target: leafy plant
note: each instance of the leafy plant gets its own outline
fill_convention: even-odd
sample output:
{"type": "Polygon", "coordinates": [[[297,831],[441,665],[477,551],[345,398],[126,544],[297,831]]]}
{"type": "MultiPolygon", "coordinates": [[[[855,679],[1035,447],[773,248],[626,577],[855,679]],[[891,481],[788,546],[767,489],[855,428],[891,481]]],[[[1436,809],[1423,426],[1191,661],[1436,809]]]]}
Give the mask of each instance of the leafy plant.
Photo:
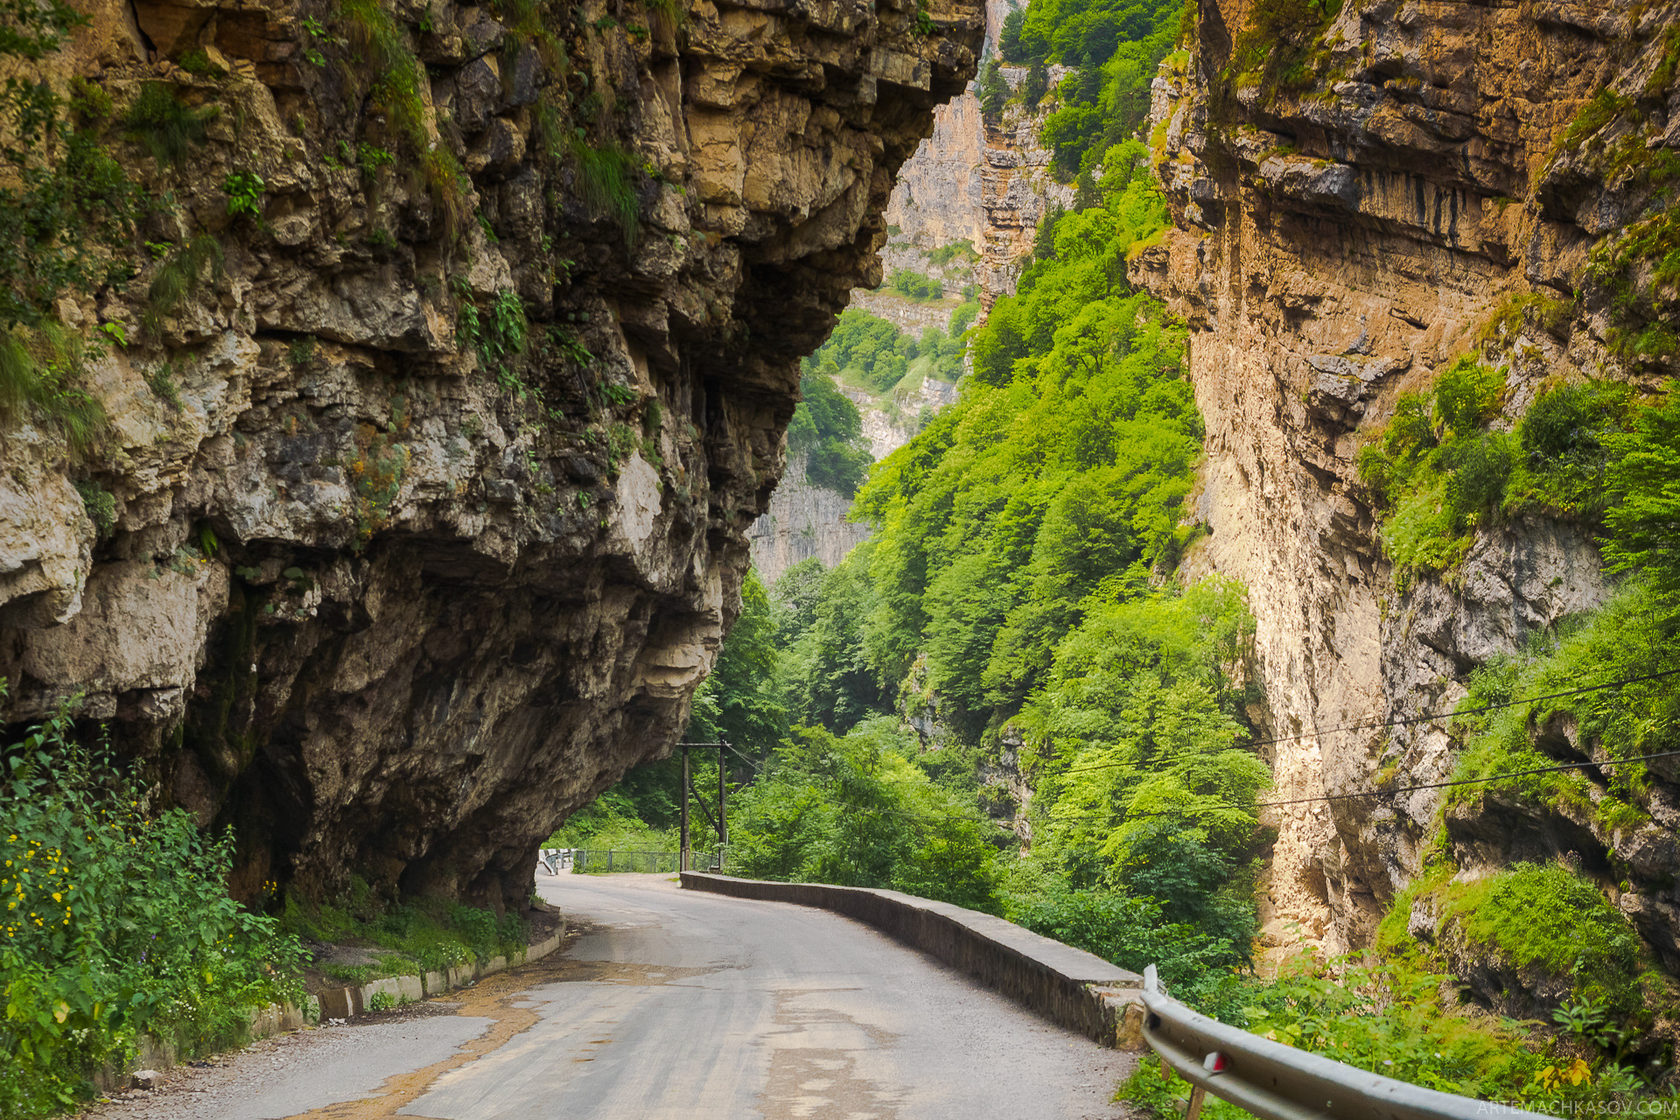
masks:
{"type": "Polygon", "coordinates": [[[82,481],[75,484],[89,518],[93,523],[100,539],[108,538],[114,530],[117,520],[115,496],[93,481],[82,481]]]}
{"type": "Polygon", "coordinates": [[[229,174],[222,185],[227,198],[227,213],[231,216],[248,215],[260,219],[262,214],[261,199],[265,184],[261,176],[253,171],[236,171],[229,174]]]}
{"type": "Polygon", "coordinates": [[[224,893],[233,850],[231,834],[205,836],[186,812],[144,813],[145,791],[107,756],[77,744],[68,711],[57,714],[3,751],[5,798],[0,803],[0,895],[9,901],[0,916],[0,975],[8,995],[0,1028],[0,1114],[24,1117],[61,1111],[86,1093],[86,1077],[100,1062],[128,1058],[141,1031],[162,1037],[188,1056],[238,1042],[248,1028],[252,1009],[271,1002],[302,999],[299,943],[279,933],[270,919],[245,911],[224,893]]]}

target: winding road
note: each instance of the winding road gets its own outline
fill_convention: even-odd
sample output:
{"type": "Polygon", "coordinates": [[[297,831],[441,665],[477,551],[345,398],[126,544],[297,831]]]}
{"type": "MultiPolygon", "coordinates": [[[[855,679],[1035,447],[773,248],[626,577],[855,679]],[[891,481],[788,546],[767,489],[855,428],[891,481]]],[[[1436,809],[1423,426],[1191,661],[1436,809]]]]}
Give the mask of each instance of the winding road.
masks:
{"type": "Polygon", "coordinates": [[[958,974],[858,923],[821,910],[681,891],[668,876],[539,874],[538,890],[586,932],[565,952],[439,999],[430,1014],[302,1032],[258,1047],[139,1099],[108,1105],[93,1116],[141,1120],[375,1120],[387,1117],[477,1120],[1090,1120],[1127,1115],[1108,1099],[1136,1060],[1045,1022],[958,974]]]}

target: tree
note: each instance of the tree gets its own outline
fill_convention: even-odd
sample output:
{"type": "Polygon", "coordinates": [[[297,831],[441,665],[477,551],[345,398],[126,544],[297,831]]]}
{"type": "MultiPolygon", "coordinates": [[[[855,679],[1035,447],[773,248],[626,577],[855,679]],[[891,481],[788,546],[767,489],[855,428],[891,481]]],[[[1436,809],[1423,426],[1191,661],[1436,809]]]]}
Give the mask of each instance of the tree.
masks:
{"type": "Polygon", "coordinates": [[[774,605],[755,571],[749,571],[742,589],[742,612],[726,637],[713,671],[695,694],[687,739],[698,741],[726,740],[758,758],[767,754],[787,733],[789,720],[775,681],[778,626],[774,605]]]}
{"type": "Polygon", "coordinates": [[[1004,105],[1009,95],[1009,87],[1002,76],[998,59],[994,57],[988,60],[982,74],[979,86],[983,119],[990,125],[1000,125],[1004,105]]]}
{"type": "Polygon", "coordinates": [[[1021,37],[1026,17],[1026,8],[1013,6],[1005,17],[1000,31],[999,50],[1003,60],[1018,65],[1028,61],[1023,51],[1021,37]]]}
{"type": "Polygon", "coordinates": [[[1670,611],[1680,610],[1680,381],[1670,381],[1665,404],[1641,411],[1634,432],[1605,437],[1615,459],[1608,471],[1608,488],[1616,500],[1604,519],[1611,532],[1603,547],[1611,572],[1637,571],[1643,573],[1670,611]]]}
{"type": "Polygon", "coordinates": [[[1033,60],[1023,87],[1023,103],[1028,110],[1036,110],[1048,90],[1048,73],[1046,65],[1042,59],[1033,60]]]}

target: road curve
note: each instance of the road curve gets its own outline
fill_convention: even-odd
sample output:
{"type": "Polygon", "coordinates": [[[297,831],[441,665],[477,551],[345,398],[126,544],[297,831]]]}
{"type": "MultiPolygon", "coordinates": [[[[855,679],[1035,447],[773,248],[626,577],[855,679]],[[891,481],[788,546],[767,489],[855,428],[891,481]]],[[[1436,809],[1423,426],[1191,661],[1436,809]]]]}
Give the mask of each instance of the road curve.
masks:
{"type": "Polygon", "coordinates": [[[856,922],[816,909],[682,892],[666,876],[538,876],[539,891],[565,913],[597,927],[568,953],[575,974],[526,992],[540,1021],[517,1039],[475,1062],[446,1073],[401,1115],[451,1120],[546,1120],[551,1117],[716,1120],[818,1118],[932,1120],[1026,1120],[1122,1116],[1108,1100],[1131,1059],[1043,1021],[954,972],[856,922]]]}
{"type": "Polygon", "coordinates": [[[1128,1115],[1108,1098],[1136,1060],[1041,1020],[960,974],[849,919],[821,910],[681,891],[668,876],[539,874],[539,893],[589,930],[566,952],[445,997],[450,1013],[307,1032],[277,1059],[259,1047],[145,1103],[111,1106],[98,1116],[180,1120],[382,1120],[395,1117],[474,1120],[1092,1120],[1128,1115]]]}

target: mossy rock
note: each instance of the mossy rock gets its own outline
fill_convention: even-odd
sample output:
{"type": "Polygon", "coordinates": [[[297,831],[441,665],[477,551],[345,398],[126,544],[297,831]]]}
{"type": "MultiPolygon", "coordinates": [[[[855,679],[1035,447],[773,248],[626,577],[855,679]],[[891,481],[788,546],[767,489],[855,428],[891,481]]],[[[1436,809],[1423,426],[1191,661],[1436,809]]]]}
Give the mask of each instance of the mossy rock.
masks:
{"type": "MultiPolygon", "coordinates": [[[[1640,976],[1646,964],[1642,945],[1635,929],[1590,881],[1557,864],[1519,863],[1493,875],[1468,882],[1446,882],[1429,894],[1424,904],[1434,909],[1436,943],[1454,973],[1478,1000],[1507,1015],[1550,1019],[1550,1012],[1568,1000],[1605,1000],[1609,1006],[1628,1015],[1639,1011],[1640,976]]],[[[1410,905],[1420,906],[1421,894],[1410,905]]]]}

